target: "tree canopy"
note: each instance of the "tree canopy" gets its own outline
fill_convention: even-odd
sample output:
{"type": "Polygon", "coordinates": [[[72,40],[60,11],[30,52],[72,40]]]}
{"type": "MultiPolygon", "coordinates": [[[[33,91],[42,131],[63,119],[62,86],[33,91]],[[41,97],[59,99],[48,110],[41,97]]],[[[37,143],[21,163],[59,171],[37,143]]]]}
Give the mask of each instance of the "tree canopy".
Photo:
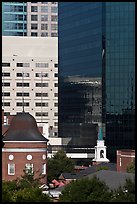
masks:
{"type": "Polygon", "coordinates": [[[67,157],[65,152],[61,150],[59,150],[52,158],[48,158],[47,163],[47,172],[48,180],[51,181],[54,179],[58,179],[58,177],[59,177],[61,173],[65,172],[70,173],[68,172],[73,172],[74,168],[74,164],[72,160],[70,160],[72,159],[67,157]]]}
{"type": "Polygon", "coordinates": [[[135,158],[132,163],[127,166],[127,172],[130,173],[135,173],[135,158]]]}

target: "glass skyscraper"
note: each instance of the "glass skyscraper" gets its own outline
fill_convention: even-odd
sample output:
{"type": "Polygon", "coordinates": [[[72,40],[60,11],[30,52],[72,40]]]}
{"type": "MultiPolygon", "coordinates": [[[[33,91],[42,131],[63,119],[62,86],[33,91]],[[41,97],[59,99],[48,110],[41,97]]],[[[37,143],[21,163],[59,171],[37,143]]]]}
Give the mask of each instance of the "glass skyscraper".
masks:
{"type": "Polygon", "coordinates": [[[26,36],[27,34],[27,8],[26,3],[22,2],[2,2],[2,35],[7,36],[26,36]]]}
{"type": "MultiPolygon", "coordinates": [[[[114,159],[116,154],[115,150],[121,148],[134,148],[134,136],[135,132],[134,128],[135,106],[135,78],[134,80],[135,69],[135,2],[130,2],[60,2],[59,7],[59,81],[59,135],[65,137],[67,134],[67,129],[63,128],[66,124],[74,124],[69,126],[70,127],[77,123],[89,126],[95,123],[92,119],[93,102],[97,97],[92,97],[93,101],[90,97],[93,93],[88,95],[92,88],[88,86],[88,92],[86,87],[87,87],[88,82],[92,83],[92,79],[99,78],[101,79],[102,85],[101,106],[102,110],[100,120],[95,122],[102,122],[105,126],[105,134],[104,134],[110,158],[114,159]],[[88,113],[88,117],[84,116],[88,113]],[[78,83],[79,81],[83,83],[78,83]]],[[[75,128],[73,128],[73,135],[75,135],[75,128]]]]}

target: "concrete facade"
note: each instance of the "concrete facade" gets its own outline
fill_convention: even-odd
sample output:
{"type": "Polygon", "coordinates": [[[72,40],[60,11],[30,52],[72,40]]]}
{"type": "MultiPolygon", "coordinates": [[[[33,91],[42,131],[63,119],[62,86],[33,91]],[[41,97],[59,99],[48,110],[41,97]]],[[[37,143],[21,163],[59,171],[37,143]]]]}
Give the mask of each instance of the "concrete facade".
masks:
{"type": "Polygon", "coordinates": [[[44,124],[48,124],[48,127],[52,129],[52,136],[57,136],[58,128],[58,39],[49,37],[48,38],[34,37],[26,37],[2,36],[2,84],[3,82],[2,91],[2,107],[4,111],[5,116],[10,115],[14,115],[19,112],[22,112],[24,103],[24,106],[25,112],[29,112],[36,119],[38,126],[44,126],[44,124]],[[24,102],[22,96],[24,93],[24,102]]]}

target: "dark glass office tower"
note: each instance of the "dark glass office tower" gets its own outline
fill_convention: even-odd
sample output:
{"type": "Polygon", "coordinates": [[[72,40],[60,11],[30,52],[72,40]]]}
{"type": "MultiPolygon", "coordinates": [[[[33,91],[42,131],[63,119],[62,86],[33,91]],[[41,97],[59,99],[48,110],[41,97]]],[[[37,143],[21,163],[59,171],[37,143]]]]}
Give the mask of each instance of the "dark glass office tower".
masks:
{"type": "Polygon", "coordinates": [[[27,34],[27,9],[26,4],[28,3],[20,2],[2,2],[2,35],[5,36],[26,36],[27,34]]]}
{"type": "Polygon", "coordinates": [[[59,136],[64,137],[72,137],[70,145],[86,146],[88,145],[93,147],[96,143],[97,135],[97,123],[101,121],[101,114],[102,88],[101,84],[102,68],[102,3],[100,2],[95,3],[81,2],[60,2],[58,7],[59,11],[59,79],[59,136]]]}
{"type": "Polygon", "coordinates": [[[103,78],[105,81],[103,88],[105,92],[103,99],[105,106],[103,105],[104,110],[103,113],[103,120],[106,125],[106,144],[108,148],[109,157],[114,158],[116,149],[123,148],[135,148],[135,139],[134,141],[135,133],[135,2],[107,2],[105,8],[105,13],[103,14],[105,17],[105,67],[104,65],[105,72],[103,78]]]}
{"type": "Polygon", "coordinates": [[[102,111],[100,121],[106,126],[105,135],[106,144],[108,148],[109,158],[114,159],[116,154],[115,150],[122,148],[134,148],[134,142],[135,126],[134,122],[135,116],[135,80],[134,76],[135,72],[135,2],[64,2],[60,2],[59,5],[59,135],[64,137],[71,136],[76,139],[71,143],[76,144],[75,142],[80,140],[81,136],[81,132],[83,132],[83,137],[87,137],[90,145],[93,145],[92,141],[88,139],[92,136],[90,128],[94,125],[93,116],[93,102],[96,98],[93,92],[93,78],[100,77],[102,82],[102,90],[101,101],[102,111]],[[82,125],[85,129],[79,128],[77,127],[82,125]]]}

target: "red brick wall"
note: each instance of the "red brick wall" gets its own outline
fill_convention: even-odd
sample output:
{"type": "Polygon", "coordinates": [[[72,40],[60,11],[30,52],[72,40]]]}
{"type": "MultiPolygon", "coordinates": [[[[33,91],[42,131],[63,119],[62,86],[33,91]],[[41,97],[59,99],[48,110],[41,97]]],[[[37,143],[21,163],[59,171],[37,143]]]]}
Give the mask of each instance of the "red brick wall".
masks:
{"type": "Polygon", "coordinates": [[[127,166],[132,163],[135,157],[135,150],[117,150],[117,171],[120,172],[127,172],[127,166]]]}

